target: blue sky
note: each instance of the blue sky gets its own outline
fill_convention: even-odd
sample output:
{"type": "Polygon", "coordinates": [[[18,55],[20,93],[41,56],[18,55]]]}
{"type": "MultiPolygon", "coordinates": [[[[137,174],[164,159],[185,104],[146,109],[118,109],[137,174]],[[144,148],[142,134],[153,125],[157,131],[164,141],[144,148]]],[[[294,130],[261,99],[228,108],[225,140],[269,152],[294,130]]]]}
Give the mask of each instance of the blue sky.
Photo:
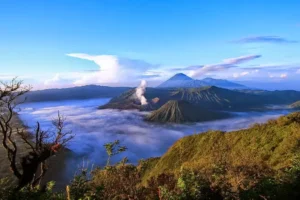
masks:
{"type": "Polygon", "coordinates": [[[144,0],[108,0],[86,1],[64,0],[34,1],[0,0],[0,79],[8,79],[14,76],[18,76],[37,88],[50,87],[67,87],[77,85],[95,84],[108,85],[135,85],[142,79],[146,79],[150,86],[154,86],[177,72],[182,72],[199,79],[206,77],[223,78],[246,83],[261,82],[271,85],[277,84],[288,88],[295,87],[300,77],[300,2],[296,0],[255,0],[251,1],[235,0],[205,0],[201,1],[157,0],[148,1],[144,0]]]}

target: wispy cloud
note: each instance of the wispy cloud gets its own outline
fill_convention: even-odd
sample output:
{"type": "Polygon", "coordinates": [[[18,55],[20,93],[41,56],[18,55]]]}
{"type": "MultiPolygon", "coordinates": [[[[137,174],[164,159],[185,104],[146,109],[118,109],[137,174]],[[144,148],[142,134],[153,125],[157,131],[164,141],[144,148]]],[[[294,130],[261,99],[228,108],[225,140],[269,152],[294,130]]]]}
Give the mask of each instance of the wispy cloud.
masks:
{"type": "Polygon", "coordinates": [[[159,78],[163,76],[163,74],[162,70],[158,71],[159,70],[149,70],[140,75],[138,77],[142,79],[154,79],[159,78]]]}
{"type": "Polygon", "coordinates": [[[272,78],[282,79],[286,79],[288,76],[288,74],[286,73],[277,74],[279,73],[275,74],[273,73],[269,73],[269,77],[272,78]]]}
{"type": "Polygon", "coordinates": [[[236,78],[240,78],[244,80],[246,79],[248,80],[265,81],[269,80],[270,82],[283,80],[289,81],[297,81],[299,80],[300,68],[300,64],[292,63],[277,63],[279,64],[273,63],[274,64],[270,63],[271,64],[263,64],[246,67],[241,67],[237,69],[234,69],[235,77],[236,78]],[[244,71],[248,71],[250,72],[247,76],[247,77],[240,76],[240,73],[244,71]]]}
{"type": "Polygon", "coordinates": [[[152,74],[147,75],[149,74],[145,74],[143,75],[137,76],[142,79],[153,78],[157,78],[162,77],[160,75],[156,74],[154,74],[150,75],[152,74]]]}
{"type": "Polygon", "coordinates": [[[186,67],[180,67],[172,68],[169,70],[174,71],[187,71],[196,70],[204,66],[205,65],[195,65],[186,67]]]}
{"type": "Polygon", "coordinates": [[[222,71],[227,69],[239,67],[238,65],[244,63],[261,57],[261,55],[248,55],[244,56],[240,56],[240,57],[226,59],[221,62],[222,63],[207,65],[199,65],[198,68],[194,68],[193,66],[194,70],[192,72],[192,76],[194,77],[198,77],[204,75],[209,72],[213,72],[222,71]]]}
{"type": "Polygon", "coordinates": [[[15,78],[17,78],[23,80],[28,80],[32,78],[31,76],[27,75],[23,75],[17,76],[19,75],[5,74],[0,74],[0,81],[9,81],[15,78]]]}
{"type": "Polygon", "coordinates": [[[261,57],[261,55],[257,54],[224,59],[220,62],[215,64],[211,64],[183,66],[171,66],[157,65],[146,62],[145,61],[119,57],[114,55],[93,55],[78,53],[66,54],[71,57],[94,62],[98,68],[91,70],[67,72],[53,74],[52,77],[41,80],[44,84],[45,88],[54,87],[69,87],[81,85],[96,84],[114,86],[135,86],[143,79],[147,80],[151,86],[155,86],[159,83],[179,72],[183,72],[194,78],[211,77],[227,79],[233,78],[241,80],[260,79],[268,79],[272,78],[272,80],[285,78],[288,79],[296,79],[300,72],[300,64],[295,63],[263,64],[257,64],[255,65],[248,63],[261,57]]]}
{"type": "Polygon", "coordinates": [[[276,36],[251,36],[253,37],[248,37],[242,38],[233,42],[238,43],[267,43],[282,44],[287,43],[285,44],[292,43],[298,43],[298,41],[294,40],[290,40],[282,37],[276,36]]]}
{"type": "Polygon", "coordinates": [[[245,72],[238,73],[234,73],[233,76],[235,78],[239,78],[247,75],[251,73],[247,71],[243,71],[245,72]]]}
{"type": "Polygon", "coordinates": [[[287,78],[288,74],[287,76],[287,73],[284,73],[280,75],[280,78],[287,78]]]}
{"type": "Polygon", "coordinates": [[[225,64],[232,65],[240,64],[254,59],[259,58],[262,56],[260,55],[248,55],[246,56],[242,56],[234,58],[231,58],[223,60],[224,65],[225,64]]]}
{"type": "Polygon", "coordinates": [[[243,69],[254,70],[258,70],[273,71],[277,71],[288,70],[290,72],[294,72],[300,69],[300,64],[294,63],[283,63],[281,64],[262,64],[249,67],[241,68],[243,69]]]}
{"type": "Polygon", "coordinates": [[[45,86],[46,85],[52,85],[52,84],[61,80],[61,75],[59,74],[57,74],[52,78],[44,81],[45,86]]]}
{"type": "Polygon", "coordinates": [[[10,80],[16,77],[16,76],[11,75],[7,74],[0,74],[0,80],[3,81],[10,80]]]}

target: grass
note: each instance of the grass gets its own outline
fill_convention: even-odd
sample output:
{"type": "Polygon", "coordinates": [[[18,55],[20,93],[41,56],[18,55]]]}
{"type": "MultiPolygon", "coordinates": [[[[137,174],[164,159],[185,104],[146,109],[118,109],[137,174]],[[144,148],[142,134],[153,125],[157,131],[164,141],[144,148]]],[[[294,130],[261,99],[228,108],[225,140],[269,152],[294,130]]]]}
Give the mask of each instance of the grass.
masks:
{"type": "Polygon", "coordinates": [[[265,124],[255,124],[250,128],[242,130],[229,132],[214,131],[210,131],[185,137],[177,141],[158,161],[152,169],[147,171],[144,176],[144,180],[157,175],[168,172],[179,172],[182,167],[195,170],[203,170],[213,166],[220,162],[225,162],[231,166],[247,166],[253,165],[265,166],[273,170],[279,171],[291,165],[292,161],[300,152],[300,112],[296,112],[280,118],[276,120],[272,120],[265,124]]]}

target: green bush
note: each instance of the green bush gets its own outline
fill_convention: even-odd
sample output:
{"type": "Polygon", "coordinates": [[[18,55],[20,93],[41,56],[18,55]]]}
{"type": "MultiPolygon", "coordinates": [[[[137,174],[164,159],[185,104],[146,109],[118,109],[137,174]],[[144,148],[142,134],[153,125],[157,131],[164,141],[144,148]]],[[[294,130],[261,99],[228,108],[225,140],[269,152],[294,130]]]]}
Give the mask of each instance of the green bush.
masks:
{"type": "Polygon", "coordinates": [[[55,182],[48,182],[46,186],[42,188],[38,186],[33,188],[30,188],[30,186],[22,188],[21,190],[16,190],[14,186],[8,183],[12,183],[6,179],[1,179],[0,182],[0,200],[46,200],[44,199],[51,200],[65,200],[66,198],[64,194],[63,193],[59,193],[53,192],[53,188],[55,184],[55,182]]]}

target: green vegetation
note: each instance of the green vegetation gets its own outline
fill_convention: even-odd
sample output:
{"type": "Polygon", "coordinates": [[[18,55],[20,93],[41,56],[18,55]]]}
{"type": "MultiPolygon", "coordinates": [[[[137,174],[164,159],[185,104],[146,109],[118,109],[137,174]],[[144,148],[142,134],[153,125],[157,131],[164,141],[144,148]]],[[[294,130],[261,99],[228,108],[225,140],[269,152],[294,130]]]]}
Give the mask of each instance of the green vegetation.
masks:
{"type": "Polygon", "coordinates": [[[171,100],[155,111],[154,111],[148,116],[146,118],[147,121],[162,123],[174,123],[193,122],[197,122],[213,120],[229,117],[229,114],[218,112],[211,111],[200,107],[201,106],[196,106],[185,101],[179,100],[181,101],[171,100]]]}
{"type": "MultiPolygon", "coordinates": [[[[300,113],[295,113],[273,120],[265,124],[256,124],[248,129],[230,132],[211,131],[186,137],[179,140],[160,158],[154,158],[143,160],[136,166],[124,163],[125,162],[116,165],[94,170],[90,179],[82,179],[86,182],[84,191],[76,197],[94,195],[92,199],[158,199],[167,200],[172,199],[176,200],[219,199],[299,199],[300,193],[300,113]]],[[[74,191],[80,191],[75,186],[74,191]]]]}
{"type": "MultiPolygon", "coordinates": [[[[46,187],[25,188],[13,193],[6,181],[2,179],[0,194],[6,195],[6,199],[18,199],[17,197],[28,199],[82,199],[108,200],[112,199],[169,200],[241,199],[251,200],[256,199],[300,199],[300,112],[296,112],[262,124],[255,124],[250,128],[243,130],[229,132],[211,131],[205,133],[188,136],[179,140],[160,158],[153,158],[145,160],[141,160],[137,166],[127,163],[127,158],[115,165],[98,168],[94,170],[81,169],[80,173],[76,175],[65,193],[55,193],[51,191],[53,183],[49,183],[46,187]]],[[[105,145],[107,151],[111,157],[127,149],[116,142],[105,145]]]]}
{"type": "Polygon", "coordinates": [[[109,166],[110,165],[110,161],[111,157],[116,155],[127,150],[127,147],[123,146],[120,146],[120,141],[118,140],[115,141],[110,143],[106,143],[104,146],[106,150],[106,152],[108,156],[107,162],[106,166],[109,166]]]}
{"type": "MultiPolygon", "coordinates": [[[[91,183],[95,186],[102,186],[102,192],[108,195],[113,193],[115,197],[128,195],[133,198],[143,199],[287,199],[296,199],[300,197],[300,128],[300,113],[293,113],[275,120],[271,120],[265,124],[255,124],[251,128],[243,130],[230,132],[210,131],[205,133],[188,136],[179,140],[160,158],[154,158],[140,162],[137,167],[130,165],[118,165],[111,168],[99,169],[95,171],[91,183]],[[113,187],[110,185],[115,185],[118,189],[112,191],[113,187]],[[117,180],[123,180],[121,185],[117,180]]],[[[107,199],[111,199],[111,196],[106,196],[107,199]]]]}
{"type": "Polygon", "coordinates": [[[256,124],[248,129],[230,132],[210,131],[205,133],[192,135],[178,140],[161,158],[155,166],[146,177],[156,176],[161,173],[168,172],[179,172],[182,167],[196,170],[209,168],[224,160],[231,166],[242,166],[257,165],[266,167],[271,170],[281,170],[290,166],[291,166],[292,160],[295,159],[300,152],[300,113],[298,112],[280,118],[276,120],[272,120],[265,124],[256,124]]]}

